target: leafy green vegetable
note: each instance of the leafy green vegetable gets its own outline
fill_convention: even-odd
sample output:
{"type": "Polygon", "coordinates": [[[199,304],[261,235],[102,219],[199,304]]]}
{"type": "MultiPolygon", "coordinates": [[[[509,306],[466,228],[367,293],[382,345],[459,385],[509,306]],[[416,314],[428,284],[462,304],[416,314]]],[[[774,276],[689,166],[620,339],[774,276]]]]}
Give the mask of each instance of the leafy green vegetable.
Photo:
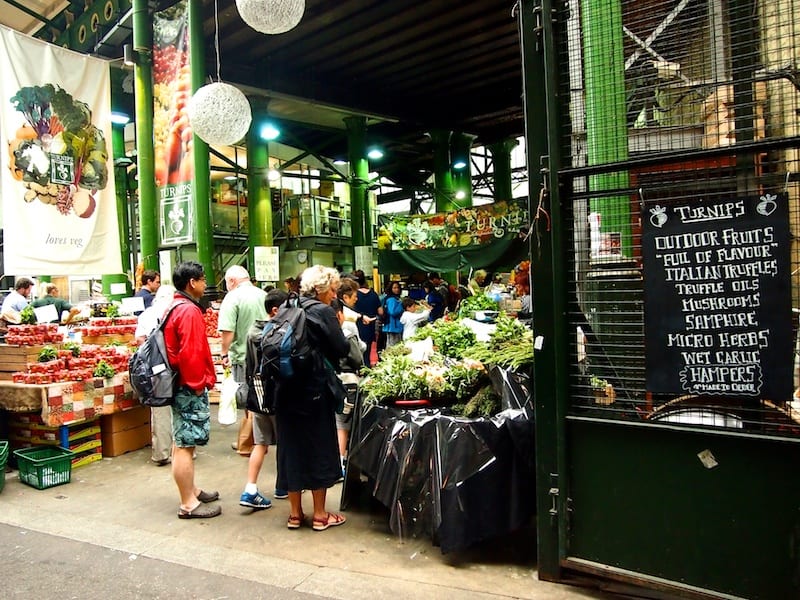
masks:
{"type": "Polygon", "coordinates": [[[468,327],[457,321],[450,321],[443,319],[439,319],[433,323],[419,330],[413,339],[417,340],[431,337],[436,350],[443,355],[454,358],[461,358],[465,350],[476,343],[476,337],[474,332],[468,327]]]}
{"type": "Polygon", "coordinates": [[[37,356],[37,362],[48,362],[54,360],[58,358],[58,351],[54,346],[48,345],[43,347],[40,351],[37,356]]]}
{"type": "Polygon", "coordinates": [[[532,364],[534,359],[533,342],[533,332],[519,321],[502,314],[497,317],[495,330],[487,342],[480,342],[465,351],[464,356],[477,360],[486,365],[496,365],[507,368],[516,369],[528,364],[532,364]]]}
{"type": "Polygon", "coordinates": [[[108,155],[103,132],[91,123],[91,111],[86,103],[76,100],[65,90],[58,88],[55,92],[52,99],[52,106],[64,126],[64,130],[60,135],[59,144],[63,143],[66,148],[66,154],[72,156],[75,162],[75,171],[78,184],[82,187],[88,189],[103,189],[107,184],[108,176],[107,163],[108,155]]]}
{"type": "Polygon", "coordinates": [[[470,400],[465,404],[453,405],[452,412],[467,418],[473,418],[480,417],[489,418],[496,414],[501,408],[501,399],[494,391],[490,385],[486,385],[478,390],[470,400]]]}
{"type": "Polygon", "coordinates": [[[474,362],[460,362],[447,359],[439,354],[434,354],[428,362],[415,363],[408,354],[395,351],[381,353],[381,361],[372,368],[363,370],[366,376],[361,385],[361,392],[367,402],[378,402],[397,399],[427,399],[440,403],[452,402],[470,397],[474,390],[485,378],[485,372],[481,366],[474,362]]]}
{"type": "Polygon", "coordinates": [[[69,351],[70,351],[73,357],[80,357],[81,353],[81,345],[75,342],[67,342],[64,344],[64,348],[69,351]]]}
{"type": "Polygon", "coordinates": [[[106,317],[113,318],[118,317],[120,313],[120,308],[118,304],[112,303],[107,307],[106,312],[106,317]]]}
{"type": "Polygon", "coordinates": [[[23,171],[23,181],[35,182],[41,185],[47,185],[49,182],[50,165],[48,156],[44,151],[38,140],[25,140],[19,144],[14,153],[16,168],[23,171]]]}
{"type": "Polygon", "coordinates": [[[83,102],[74,100],[73,96],[60,87],[53,92],[51,101],[53,108],[58,116],[65,130],[76,132],[85,129],[91,125],[91,112],[87,104],[83,102]]]}
{"type": "Polygon", "coordinates": [[[53,115],[51,107],[51,103],[55,90],[53,85],[48,84],[43,86],[37,86],[23,87],[10,99],[11,103],[17,111],[22,112],[28,122],[36,131],[38,137],[40,138],[45,134],[50,133],[50,119],[53,115]]]}
{"type": "Polygon", "coordinates": [[[494,300],[485,294],[481,293],[462,299],[459,305],[458,314],[459,318],[472,318],[475,311],[483,311],[487,310],[496,311],[499,309],[499,304],[494,300]]]}
{"type": "Polygon", "coordinates": [[[104,360],[100,360],[94,370],[93,375],[94,377],[105,378],[109,378],[113,377],[116,373],[115,369],[107,362],[104,360]]]}
{"type": "Polygon", "coordinates": [[[25,306],[20,313],[20,324],[37,324],[37,319],[32,305],[28,304],[30,305],[25,306]]]}

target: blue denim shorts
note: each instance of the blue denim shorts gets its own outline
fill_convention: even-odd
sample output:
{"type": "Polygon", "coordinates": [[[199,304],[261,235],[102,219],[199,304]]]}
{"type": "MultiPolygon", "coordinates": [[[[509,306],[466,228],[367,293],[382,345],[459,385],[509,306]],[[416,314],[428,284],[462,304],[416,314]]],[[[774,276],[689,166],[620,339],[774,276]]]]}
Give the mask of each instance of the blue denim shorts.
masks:
{"type": "Polygon", "coordinates": [[[173,422],[173,437],[175,445],[182,448],[206,445],[209,441],[210,431],[210,410],[207,391],[198,396],[194,391],[182,386],[176,394],[175,401],[172,406],[173,422]]]}

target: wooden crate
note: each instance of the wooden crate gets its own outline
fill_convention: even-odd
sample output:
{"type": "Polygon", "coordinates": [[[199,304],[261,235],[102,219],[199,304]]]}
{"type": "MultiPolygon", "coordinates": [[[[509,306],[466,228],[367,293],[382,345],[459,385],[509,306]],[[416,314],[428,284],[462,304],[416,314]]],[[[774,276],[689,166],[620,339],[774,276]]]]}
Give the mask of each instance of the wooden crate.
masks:
{"type": "Polygon", "coordinates": [[[102,334],[104,335],[92,336],[82,336],[82,344],[105,345],[115,343],[129,343],[133,342],[135,338],[134,334],[102,334]]]}
{"type": "Polygon", "coordinates": [[[4,344],[0,344],[0,373],[5,373],[9,375],[7,379],[11,379],[10,374],[19,371],[25,371],[27,367],[27,363],[36,362],[40,351],[45,347],[45,345],[17,346],[4,344]]]}

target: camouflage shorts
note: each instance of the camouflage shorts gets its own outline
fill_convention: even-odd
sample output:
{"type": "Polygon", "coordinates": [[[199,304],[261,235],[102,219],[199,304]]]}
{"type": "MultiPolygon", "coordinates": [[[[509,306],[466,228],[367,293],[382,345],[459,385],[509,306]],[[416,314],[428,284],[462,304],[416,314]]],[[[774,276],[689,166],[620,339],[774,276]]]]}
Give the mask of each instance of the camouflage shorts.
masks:
{"type": "Polygon", "coordinates": [[[177,447],[190,447],[206,445],[209,441],[210,429],[210,411],[208,397],[206,392],[198,396],[191,390],[181,387],[176,394],[175,401],[172,406],[173,422],[173,434],[174,442],[177,447]]]}

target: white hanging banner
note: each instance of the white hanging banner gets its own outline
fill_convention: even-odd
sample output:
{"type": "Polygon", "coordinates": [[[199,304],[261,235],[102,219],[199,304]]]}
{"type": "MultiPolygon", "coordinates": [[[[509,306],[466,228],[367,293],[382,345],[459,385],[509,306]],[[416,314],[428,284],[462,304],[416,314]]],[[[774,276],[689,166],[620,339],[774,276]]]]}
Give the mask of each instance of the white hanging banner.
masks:
{"type": "Polygon", "coordinates": [[[0,134],[3,150],[0,154],[0,191],[4,237],[4,271],[6,275],[37,274],[70,275],[123,273],[118,231],[110,123],[110,70],[107,62],[40,41],[0,25],[0,134]]]}

